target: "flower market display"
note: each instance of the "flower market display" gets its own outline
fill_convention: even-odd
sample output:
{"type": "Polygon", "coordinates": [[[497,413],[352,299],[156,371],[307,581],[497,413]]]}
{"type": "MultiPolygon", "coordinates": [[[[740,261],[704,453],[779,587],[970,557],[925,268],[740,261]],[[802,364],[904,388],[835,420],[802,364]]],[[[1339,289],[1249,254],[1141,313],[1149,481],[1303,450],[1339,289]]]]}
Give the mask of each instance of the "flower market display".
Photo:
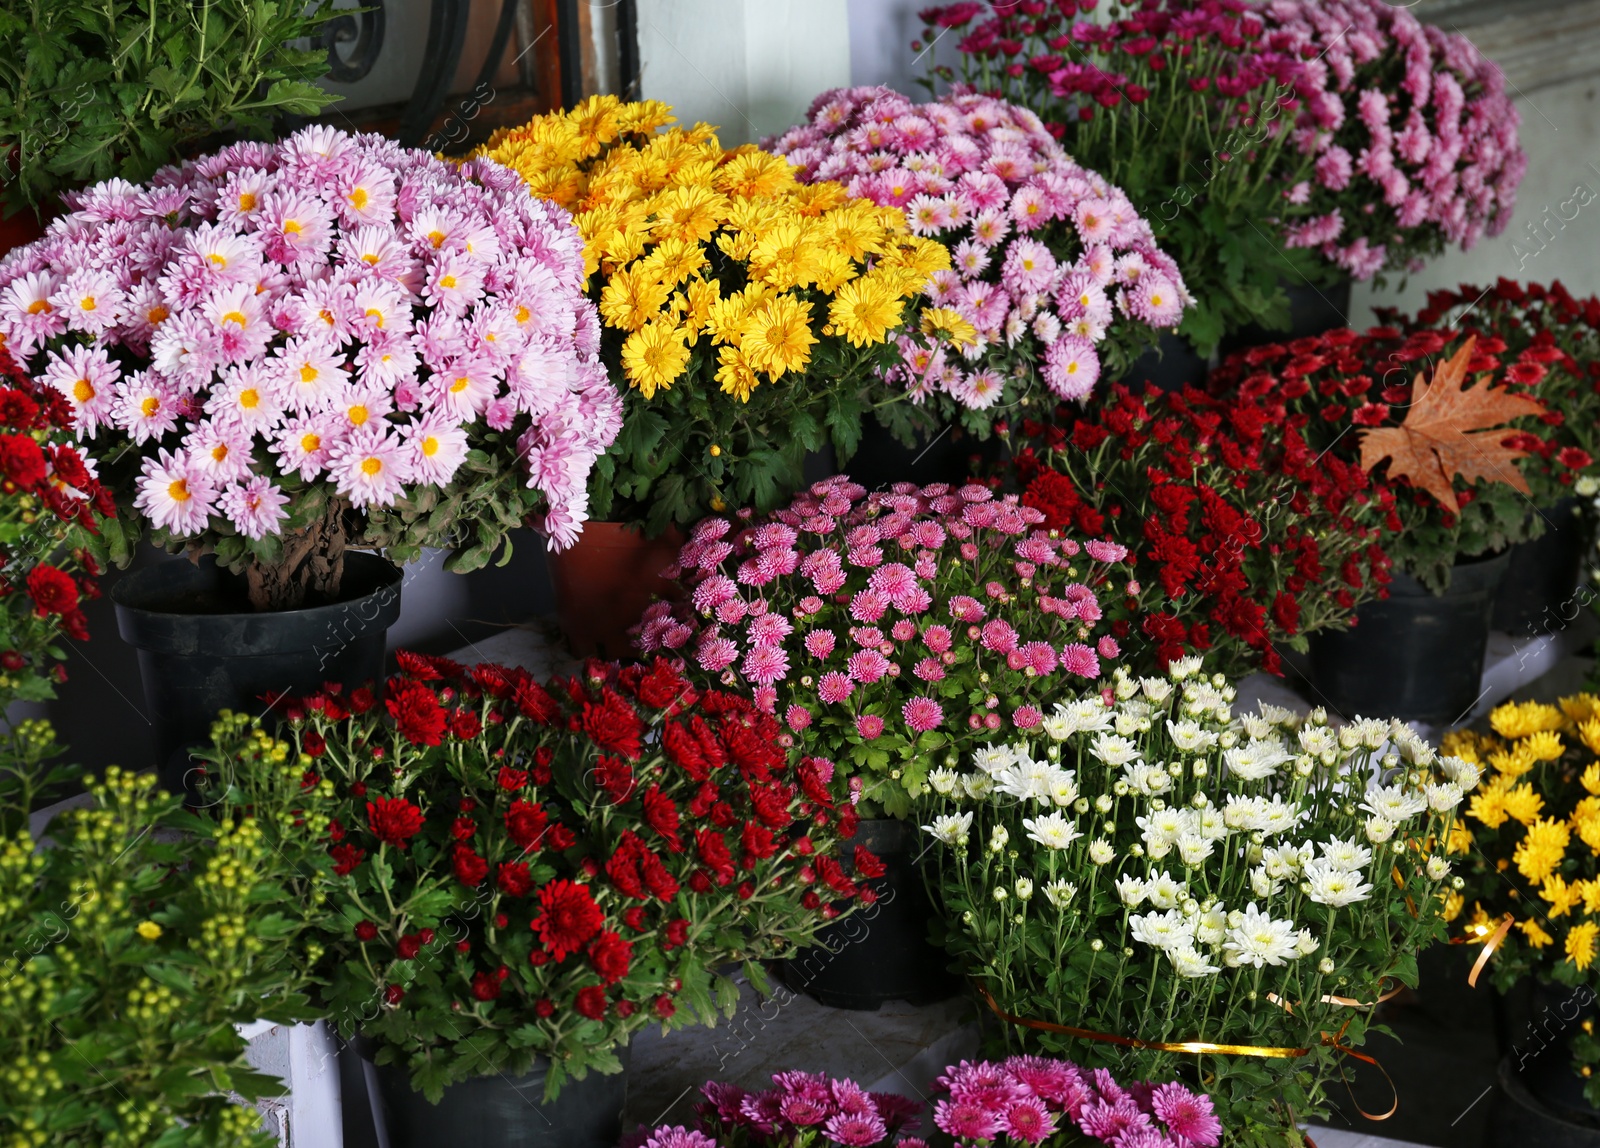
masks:
{"type": "Polygon", "coordinates": [[[1222,1132],[1209,1098],[1174,1082],[1157,1086],[1131,1081],[1123,1085],[1106,1069],[1086,1070],[1066,1060],[1017,1055],[1002,1061],[963,1061],[947,1068],[937,1080],[931,1115],[918,1102],[892,1093],[869,1093],[853,1081],[805,1072],[775,1074],[772,1088],[757,1092],[713,1081],[703,1085],[696,1127],[670,1126],[641,1131],[625,1140],[621,1148],[780,1148],[799,1143],[842,1148],[926,1148],[931,1141],[918,1134],[930,1115],[932,1127],[960,1144],[1018,1148],[1023,1145],[1105,1144],[1118,1148],[1215,1148],[1222,1132]]]}
{"type": "Polygon", "coordinates": [[[1061,407],[1049,424],[1024,420],[1010,439],[1014,477],[1025,505],[1043,512],[1045,528],[1124,538],[1131,546],[1133,573],[1142,591],[1138,637],[1126,640],[1124,664],[1157,672],[1182,656],[1209,651],[1207,662],[1229,674],[1257,667],[1281,673],[1278,645],[1304,650],[1307,634],[1346,624],[1359,602],[1380,593],[1389,580],[1389,559],[1377,542],[1386,517],[1373,480],[1358,464],[1309,445],[1304,430],[1312,415],[1291,412],[1282,393],[1271,389],[1213,399],[1190,388],[1179,394],[1149,390],[1141,397],[1120,386],[1084,412],[1061,407]]]}
{"type": "Polygon", "coordinates": [[[113,180],[69,197],[73,212],[54,222],[46,238],[0,261],[0,336],[31,377],[59,390],[73,406],[75,428],[117,503],[118,517],[103,529],[109,556],[125,565],[143,534],[171,550],[215,553],[221,566],[244,574],[254,609],[290,609],[337,593],[346,546],[378,548],[400,563],[419,557],[423,545],[452,547],[455,570],[481,567],[523,521],[532,517],[558,547],[572,544],[585,519],[588,471],[621,428],[621,402],[598,358],[599,324],[582,292],[582,243],[565,212],[527,197],[512,172],[483,161],[457,167],[381,139],[312,126],[275,145],[240,143],[139,186],[113,180]]]}
{"type": "MultiPolygon", "coordinates": [[[[1157,241],[1179,264],[1194,300],[1179,329],[1203,357],[1211,353],[1225,334],[1254,321],[1281,327],[1288,321],[1287,300],[1279,283],[1315,271],[1316,254],[1294,248],[1283,252],[1276,219],[1290,219],[1307,210],[1288,201],[1275,180],[1277,156],[1294,153],[1279,105],[1294,80],[1297,62],[1263,43],[1263,17],[1235,0],[1166,0],[1161,3],[1113,7],[1106,22],[1089,19],[1092,3],[951,4],[926,10],[922,44],[948,33],[959,51],[959,81],[980,91],[992,91],[1039,114],[1070,156],[1126,192],[1136,210],[1151,223],[1157,241]]],[[[958,72],[942,64],[932,69],[935,81],[955,82],[958,72]]]]}
{"type": "Polygon", "coordinates": [[[1528,437],[1518,437],[1518,445],[1529,452],[1517,465],[1530,486],[1530,499],[1544,509],[1571,495],[1579,478],[1597,476],[1595,459],[1600,456],[1600,297],[1576,298],[1560,284],[1521,283],[1502,278],[1489,288],[1463,285],[1456,291],[1430,291],[1427,305],[1410,318],[1390,309],[1379,310],[1380,320],[1407,332],[1430,329],[1448,321],[1478,338],[1478,347],[1507,361],[1505,378],[1538,398],[1547,410],[1527,420],[1528,437]]]}
{"type": "MultiPolygon", "coordinates": [[[[643,522],[651,535],[729,506],[752,505],[768,511],[801,486],[804,455],[830,444],[842,466],[855,450],[864,413],[881,402],[879,374],[898,354],[897,337],[911,303],[934,272],[950,269],[948,250],[911,232],[900,209],[851,198],[838,182],[800,183],[790,162],[750,146],[724,150],[710,127],[668,128],[674,118],[666,105],[595,96],[569,112],[552,114],[493,137],[483,154],[520,172],[532,193],[569,208],[583,236],[588,289],[601,308],[603,357],[629,391],[622,434],[594,473],[591,508],[596,517],[643,522]]],[[[971,341],[967,323],[947,307],[923,313],[922,326],[941,343],[971,341]]]]}
{"type": "Polygon", "coordinates": [[[1538,453],[1544,437],[1525,428],[1546,410],[1521,379],[1530,378],[1473,338],[1451,328],[1402,332],[1378,326],[1363,334],[1342,328],[1287,344],[1258,347],[1231,357],[1213,372],[1207,386],[1216,395],[1282,402],[1291,416],[1305,416],[1300,432],[1313,453],[1329,452],[1370,472],[1385,528],[1377,540],[1398,568],[1438,595],[1450,584],[1450,568],[1459,559],[1494,553],[1536,534],[1541,524],[1530,511],[1523,461],[1538,453]]]}
{"type": "MultiPolygon", "coordinates": [[[[711,1022],[737,1002],[737,989],[719,967],[737,961],[752,984],[766,985],[759,961],[788,955],[854,900],[874,897],[841,869],[833,844],[854,834],[855,813],[831,764],[785,753],[776,720],[736,694],[696,690],[663,660],[621,668],[591,661],[583,677],[539,683],[518,669],[485,664],[470,668],[404,652],[382,703],[366,688],[285,701],[281,741],[244,716],[224,715],[205,754],[231,804],[279,812],[273,842],[293,870],[317,874],[318,911],[300,945],[324,986],[319,1000],[340,1032],[376,1041],[378,1062],[404,1066],[415,1089],[436,1103],[448,1085],[486,1074],[518,1075],[547,1059],[547,1100],[572,1076],[620,1071],[616,1049],[645,1026],[711,1022]]],[[[853,867],[865,877],[881,871],[871,853],[857,849],[853,867]]]]}
{"type": "Polygon", "coordinates": [[[1059,400],[1085,399],[1103,374],[1116,379],[1164,328],[1176,328],[1191,300],[1176,263],[1155,245],[1150,224],[1141,218],[1125,194],[1068,157],[1030,110],[969,92],[918,105],[886,87],[827,91],[813,102],[807,123],[782,135],[771,146],[801,167],[800,179],[841,181],[853,196],[904,209],[913,233],[936,238],[952,250],[954,268],[936,272],[925,290],[925,317],[952,310],[966,326],[949,350],[914,330],[900,337],[900,361],[887,374],[920,404],[934,400],[941,416],[960,415],[968,429],[987,436],[995,407],[1008,408],[1039,379],[1059,400]]]}
{"type": "MultiPolygon", "coordinates": [[[[1486,970],[1495,986],[1503,992],[1527,978],[1569,987],[1596,986],[1595,959],[1600,943],[1600,749],[1600,698],[1584,694],[1562,698],[1558,705],[1535,702],[1505,703],[1490,712],[1487,731],[1464,730],[1446,734],[1443,747],[1482,770],[1485,778],[1449,839],[1451,852],[1462,856],[1468,887],[1449,896],[1445,913],[1464,942],[1495,941],[1486,970]]],[[[1590,1025],[1571,1033],[1572,1071],[1583,1077],[1588,1102],[1600,1104],[1600,1043],[1590,1025]]]]}
{"type": "Polygon", "coordinates": [[[1251,715],[1233,716],[1234,687],[1185,658],[1159,679],[1113,672],[1111,694],[1058,703],[1033,737],[1012,736],[928,775],[932,795],[920,807],[951,931],[947,943],[1009,1026],[1007,1041],[1026,1050],[1069,1053],[1082,1063],[1153,1083],[1203,1080],[1232,1143],[1298,1143],[1295,1124],[1327,1113],[1327,1089],[1365,1033],[1371,1007],[1397,984],[1415,984],[1417,949],[1443,932],[1440,895],[1452,889],[1445,845],[1460,800],[1478,783],[1479,766],[1437,753],[1398,721],[1362,719],[1336,730],[1319,709],[1304,718],[1269,705],[1251,715]]]}
{"type": "Polygon", "coordinates": [[[709,518],[696,527],[679,557],[679,576],[689,602],[652,606],[640,626],[639,645],[646,651],[679,652],[699,681],[750,692],[760,710],[780,716],[795,743],[849,775],[852,798],[862,810],[903,816],[926,787],[930,769],[975,745],[1037,729],[1050,703],[1063,692],[1091,688],[1118,656],[1126,549],[1109,541],[1075,541],[1042,528],[1043,514],[975,483],[955,490],[941,484],[870,493],[843,476],[823,481],[770,517],[709,518]]]}
{"type": "Polygon", "coordinates": [[[1520,113],[1507,92],[1504,74],[1461,32],[1421,23],[1411,7],[1374,0],[1271,0],[1259,9],[1263,46],[1298,62],[1292,80],[1294,150],[1312,165],[1309,173],[1284,165],[1282,195],[1309,216],[1283,227],[1288,247],[1316,249],[1334,269],[1365,280],[1383,271],[1414,271],[1452,246],[1470,250],[1481,238],[1500,234],[1508,226],[1527,161],[1519,142],[1520,113]]]}

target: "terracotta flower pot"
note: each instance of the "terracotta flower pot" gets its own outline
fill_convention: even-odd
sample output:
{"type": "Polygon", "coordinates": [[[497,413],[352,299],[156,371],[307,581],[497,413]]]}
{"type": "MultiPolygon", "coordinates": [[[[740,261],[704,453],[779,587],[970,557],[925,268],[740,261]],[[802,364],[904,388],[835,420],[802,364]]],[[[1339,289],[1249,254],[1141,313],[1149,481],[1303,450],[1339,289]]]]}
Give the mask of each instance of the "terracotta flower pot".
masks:
{"type": "Polygon", "coordinates": [[[685,537],[674,527],[655,538],[648,538],[640,531],[620,523],[587,521],[575,546],[549,555],[550,572],[556,598],[558,622],[573,654],[579,657],[595,656],[613,660],[630,658],[635,652],[626,630],[637,624],[645,609],[655,597],[676,598],[681,595],[676,583],[660,578],[661,572],[676,561],[685,537]]]}

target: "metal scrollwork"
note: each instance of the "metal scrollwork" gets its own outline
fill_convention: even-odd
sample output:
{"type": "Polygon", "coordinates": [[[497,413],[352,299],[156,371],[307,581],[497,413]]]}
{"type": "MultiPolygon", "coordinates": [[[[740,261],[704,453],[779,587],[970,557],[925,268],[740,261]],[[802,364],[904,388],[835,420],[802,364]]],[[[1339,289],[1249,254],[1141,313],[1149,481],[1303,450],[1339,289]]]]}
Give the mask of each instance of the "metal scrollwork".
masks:
{"type": "Polygon", "coordinates": [[[322,40],[327,52],[330,79],[339,83],[356,83],[370,73],[383,47],[386,22],[384,0],[367,0],[363,7],[342,12],[331,19],[323,27],[322,40]]]}

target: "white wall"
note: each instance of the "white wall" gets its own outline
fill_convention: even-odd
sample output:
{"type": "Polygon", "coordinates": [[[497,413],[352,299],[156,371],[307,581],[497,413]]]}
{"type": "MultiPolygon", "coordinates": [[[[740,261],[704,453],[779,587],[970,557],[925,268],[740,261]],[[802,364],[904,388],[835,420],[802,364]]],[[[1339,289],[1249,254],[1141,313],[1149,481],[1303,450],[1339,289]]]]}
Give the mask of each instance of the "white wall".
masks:
{"type": "Polygon", "coordinates": [[[673,103],[682,124],[704,121],[720,127],[719,137],[726,146],[755,141],[783,130],[802,119],[813,97],[825,89],[850,84],[850,33],[845,0],[640,0],[636,11],[643,97],[673,103]]]}

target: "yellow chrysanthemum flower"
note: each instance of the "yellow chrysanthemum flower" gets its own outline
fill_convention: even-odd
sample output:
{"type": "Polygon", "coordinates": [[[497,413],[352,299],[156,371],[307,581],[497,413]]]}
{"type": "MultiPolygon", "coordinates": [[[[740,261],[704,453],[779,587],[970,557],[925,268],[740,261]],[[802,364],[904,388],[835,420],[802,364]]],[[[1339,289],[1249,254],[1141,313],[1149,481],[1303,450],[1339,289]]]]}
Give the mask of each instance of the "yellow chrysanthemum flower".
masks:
{"type": "Polygon", "coordinates": [[[752,145],[747,145],[729,153],[727,160],[716,174],[713,185],[729,195],[750,199],[775,196],[796,190],[795,167],[785,158],[759,150],[752,145]]]}
{"type": "Polygon", "coordinates": [[[716,377],[722,391],[735,397],[741,402],[747,402],[760,381],[739,349],[732,346],[724,346],[719,349],[719,364],[716,377]]]}
{"type": "Polygon", "coordinates": [[[1540,897],[1551,906],[1548,916],[1552,918],[1563,916],[1583,901],[1581,884],[1568,885],[1560,875],[1552,874],[1545,878],[1540,888],[1540,897]]]}
{"type": "Polygon", "coordinates": [[[1583,911],[1585,915],[1592,915],[1600,911],[1600,880],[1592,879],[1574,882],[1574,887],[1579,888],[1583,903],[1583,911]]]}
{"type": "Polygon", "coordinates": [[[1600,925],[1593,922],[1585,922],[1574,926],[1568,932],[1564,946],[1567,958],[1581,971],[1587,969],[1596,956],[1596,938],[1600,931],[1600,925]]]}
{"type": "Polygon", "coordinates": [[[618,129],[624,133],[652,133],[677,121],[670,105],[656,100],[646,100],[622,104],[617,111],[618,129]]]}
{"type": "Polygon", "coordinates": [[[899,325],[903,308],[902,299],[893,293],[879,280],[869,276],[845,285],[839,290],[830,306],[829,321],[852,345],[859,346],[881,342],[889,330],[899,325]]]}
{"type": "Polygon", "coordinates": [[[1556,732],[1546,730],[1534,733],[1519,741],[1517,748],[1520,753],[1526,755],[1536,762],[1548,762],[1558,760],[1566,750],[1561,738],[1556,732]]]}
{"type": "Polygon", "coordinates": [[[1485,739],[1472,730],[1455,730],[1444,734],[1440,744],[1440,753],[1444,756],[1454,756],[1481,766],[1485,764],[1482,755],[1486,750],[1480,748],[1485,739]]]}
{"type": "Polygon", "coordinates": [[[950,308],[937,307],[925,309],[922,314],[922,331],[929,336],[959,347],[971,346],[977,342],[977,329],[956,311],[950,308]]]}
{"type": "Polygon", "coordinates": [[[1505,804],[1506,794],[1505,788],[1498,778],[1479,789],[1471,798],[1468,808],[1468,815],[1490,829],[1498,829],[1508,818],[1505,804]]]}
{"type": "Polygon", "coordinates": [[[622,348],[623,367],[630,381],[648,401],[658,390],[670,387],[685,371],[691,354],[682,329],[667,321],[657,320],[646,325],[629,336],[622,348]]]}
{"type": "Polygon", "coordinates": [[[1521,874],[1531,882],[1543,882],[1561,863],[1570,839],[1570,832],[1566,823],[1549,819],[1540,819],[1529,826],[1526,834],[1514,851],[1513,860],[1521,874]]]}
{"type": "Polygon", "coordinates": [[[817,342],[811,330],[810,308],[798,297],[788,294],[780,294],[760,306],[747,317],[742,327],[739,347],[754,369],[765,373],[774,381],[790,370],[800,370],[808,361],[811,347],[817,342]]]}
{"type": "Polygon", "coordinates": [[[1465,854],[1472,849],[1474,839],[1471,831],[1462,820],[1458,820],[1453,823],[1446,842],[1446,852],[1450,854],[1465,854]]]}
{"type": "Polygon", "coordinates": [[[1507,790],[1504,799],[1504,809],[1509,816],[1524,825],[1531,825],[1544,809],[1544,799],[1526,783],[1507,790]]]}
{"type": "Polygon", "coordinates": [[[1569,819],[1570,825],[1584,843],[1590,847],[1592,855],[1600,855],[1600,798],[1588,795],[1578,803],[1569,819]]]}
{"type": "Polygon", "coordinates": [[[1592,795],[1600,795],[1600,762],[1594,762],[1585,768],[1580,781],[1586,791],[1592,795]]]}
{"type": "Polygon", "coordinates": [[[1542,928],[1536,920],[1529,919],[1518,923],[1516,927],[1522,931],[1532,947],[1536,949],[1542,949],[1553,943],[1554,938],[1542,928]]]}
{"type": "Polygon", "coordinates": [[[712,188],[697,185],[671,188],[661,193],[653,202],[651,211],[656,217],[655,234],[663,238],[688,240],[699,244],[709,239],[726,218],[729,208],[729,199],[712,188]]]}
{"type": "Polygon", "coordinates": [[[671,295],[670,285],[662,282],[643,269],[626,269],[612,274],[602,292],[599,308],[602,319],[608,326],[630,332],[637,332],[658,316],[671,295]]]}
{"type": "Polygon", "coordinates": [[[1518,703],[1506,702],[1492,711],[1489,719],[1491,727],[1501,736],[1508,739],[1520,739],[1536,732],[1559,729],[1565,722],[1565,717],[1557,706],[1531,701],[1518,703]]]}
{"type": "Polygon", "coordinates": [[[1464,906],[1464,897],[1459,891],[1447,889],[1440,891],[1437,895],[1441,904],[1440,914],[1445,923],[1454,922],[1460,914],[1464,906]]]}
{"type": "Polygon", "coordinates": [[[1576,724],[1580,725],[1600,716],[1600,698],[1591,692],[1561,698],[1558,703],[1560,707],[1569,720],[1576,724]]]}

